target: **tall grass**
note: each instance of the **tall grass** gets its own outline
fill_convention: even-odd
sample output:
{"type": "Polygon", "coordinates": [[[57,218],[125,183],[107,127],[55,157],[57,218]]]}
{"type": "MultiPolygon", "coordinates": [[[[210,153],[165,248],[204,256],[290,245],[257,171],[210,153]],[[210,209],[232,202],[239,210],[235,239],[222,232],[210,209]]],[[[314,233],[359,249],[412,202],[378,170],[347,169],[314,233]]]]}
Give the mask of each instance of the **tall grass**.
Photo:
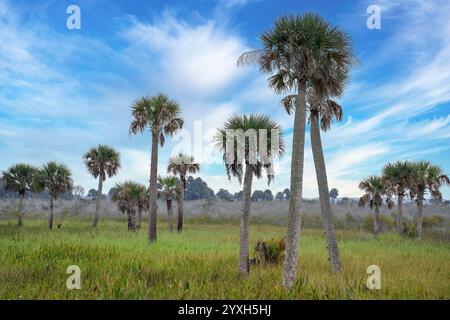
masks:
{"type": "MultiPolygon", "coordinates": [[[[181,234],[167,232],[164,225],[160,224],[158,243],[147,245],[146,224],[138,233],[127,232],[125,222],[118,220],[102,220],[96,231],[91,228],[89,221],[76,221],[67,219],[59,230],[47,231],[44,220],[27,221],[24,228],[16,228],[12,222],[0,222],[0,299],[215,299],[436,299],[450,299],[450,247],[445,243],[420,242],[392,234],[384,234],[376,238],[368,233],[352,231],[338,231],[338,237],[344,268],[342,276],[337,278],[333,276],[328,262],[324,239],[321,231],[308,230],[302,231],[297,281],[290,292],[280,287],[281,265],[261,265],[252,267],[250,278],[242,280],[237,278],[237,267],[239,227],[233,224],[187,224],[181,234]],[[373,263],[381,267],[381,291],[366,289],[366,268],[373,263]],[[81,269],[81,290],[68,290],[66,286],[67,275],[66,270],[69,265],[78,265],[81,269]]],[[[284,227],[260,224],[251,226],[251,243],[261,239],[282,238],[286,232],[284,227]]]]}

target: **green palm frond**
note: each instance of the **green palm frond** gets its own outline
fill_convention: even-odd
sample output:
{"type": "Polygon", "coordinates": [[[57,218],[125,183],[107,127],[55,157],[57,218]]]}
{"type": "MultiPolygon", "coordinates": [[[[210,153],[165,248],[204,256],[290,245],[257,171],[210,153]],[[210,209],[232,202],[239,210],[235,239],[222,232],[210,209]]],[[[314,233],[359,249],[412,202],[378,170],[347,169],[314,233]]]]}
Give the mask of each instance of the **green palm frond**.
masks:
{"type": "Polygon", "coordinates": [[[100,177],[104,181],[107,177],[111,177],[116,175],[121,166],[120,158],[120,154],[112,148],[108,146],[104,145],[99,145],[95,148],[92,148],[84,154],[83,159],[86,167],[91,174],[95,178],[100,177]]]}

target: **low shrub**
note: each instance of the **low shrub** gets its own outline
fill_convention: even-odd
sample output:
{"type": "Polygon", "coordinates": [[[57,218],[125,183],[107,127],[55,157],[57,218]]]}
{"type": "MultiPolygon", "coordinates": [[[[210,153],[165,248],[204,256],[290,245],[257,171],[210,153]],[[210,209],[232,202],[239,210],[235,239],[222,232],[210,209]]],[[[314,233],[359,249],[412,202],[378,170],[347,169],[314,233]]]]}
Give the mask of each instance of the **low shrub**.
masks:
{"type": "Polygon", "coordinates": [[[255,255],[253,259],[251,259],[251,263],[256,264],[276,264],[280,263],[283,259],[285,254],[285,239],[272,239],[267,241],[260,240],[256,242],[254,247],[255,255]]]}

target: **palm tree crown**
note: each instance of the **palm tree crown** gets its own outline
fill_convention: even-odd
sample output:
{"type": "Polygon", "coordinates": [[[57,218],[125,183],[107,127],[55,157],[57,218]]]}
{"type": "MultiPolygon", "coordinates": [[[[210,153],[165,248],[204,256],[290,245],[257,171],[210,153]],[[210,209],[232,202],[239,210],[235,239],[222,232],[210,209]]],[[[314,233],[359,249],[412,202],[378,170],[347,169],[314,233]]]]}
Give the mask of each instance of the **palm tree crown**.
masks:
{"type": "Polygon", "coordinates": [[[19,163],[12,166],[7,170],[3,172],[3,183],[6,190],[17,192],[21,195],[25,195],[26,191],[32,190],[33,186],[33,179],[36,177],[37,169],[32,166],[28,164],[23,163],[19,163]]]}
{"type": "Polygon", "coordinates": [[[108,177],[116,175],[121,166],[120,159],[120,155],[117,151],[110,147],[105,145],[99,145],[96,147],[91,149],[83,155],[83,159],[86,166],[88,170],[94,178],[100,177],[103,181],[108,177]]]}
{"type": "Polygon", "coordinates": [[[420,161],[413,164],[412,167],[413,172],[412,177],[412,186],[410,190],[410,194],[412,198],[419,196],[422,197],[425,193],[427,189],[431,196],[439,201],[442,201],[442,194],[440,190],[441,186],[446,184],[450,184],[450,178],[445,174],[440,166],[434,165],[427,161],[420,161]]]}
{"type": "Polygon", "coordinates": [[[388,163],[383,169],[383,183],[397,195],[404,195],[406,189],[412,185],[413,171],[413,167],[411,163],[407,161],[398,161],[394,163],[388,163]]]}
{"type": "Polygon", "coordinates": [[[167,168],[167,172],[175,175],[179,175],[184,187],[186,186],[186,175],[189,173],[194,174],[200,171],[200,165],[194,161],[194,157],[192,156],[181,153],[177,155],[173,156],[169,159],[169,163],[167,168]]]}
{"type": "Polygon", "coordinates": [[[161,195],[165,198],[163,199],[171,198],[173,195],[176,189],[177,184],[177,180],[175,176],[158,176],[158,182],[161,186],[161,195]]]}
{"type": "Polygon", "coordinates": [[[139,206],[143,206],[143,204],[147,202],[148,199],[146,194],[147,190],[145,186],[139,183],[130,181],[127,181],[122,183],[117,183],[115,187],[115,191],[111,196],[112,201],[116,202],[119,210],[124,213],[126,212],[133,211],[133,212],[137,210],[139,206]]]}
{"type": "Polygon", "coordinates": [[[368,203],[371,209],[376,208],[380,208],[383,203],[383,196],[388,196],[386,202],[390,208],[394,205],[390,199],[388,191],[385,186],[381,177],[373,175],[365,179],[360,182],[359,187],[361,190],[365,191],[365,195],[359,199],[359,205],[363,206],[368,203]]]}
{"type": "Polygon", "coordinates": [[[57,199],[57,196],[61,193],[72,190],[73,186],[73,182],[71,176],[71,172],[69,168],[64,164],[59,164],[52,161],[45,164],[41,170],[39,170],[37,182],[39,189],[47,189],[53,199],[57,199]]]}

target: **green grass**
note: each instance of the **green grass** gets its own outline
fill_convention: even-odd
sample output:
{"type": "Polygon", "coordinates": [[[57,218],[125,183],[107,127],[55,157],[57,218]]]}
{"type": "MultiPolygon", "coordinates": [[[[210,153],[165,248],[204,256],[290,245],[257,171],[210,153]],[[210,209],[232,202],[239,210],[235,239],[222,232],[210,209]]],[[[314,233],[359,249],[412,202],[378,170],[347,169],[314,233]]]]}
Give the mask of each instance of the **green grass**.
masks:
{"type": "MultiPolygon", "coordinates": [[[[252,267],[250,278],[243,280],[237,278],[237,266],[239,227],[233,224],[187,224],[182,234],[170,234],[164,229],[165,224],[160,224],[157,244],[147,245],[146,225],[141,231],[134,233],[127,232],[125,221],[100,221],[98,230],[92,230],[88,221],[66,220],[61,228],[48,232],[44,220],[25,221],[24,228],[17,228],[10,222],[0,221],[0,299],[7,299],[343,299],[450,299],[450,247],[445,243],[420,242],[392,234],[385,234],[375,238],[369,234],[353,231],[338,231],[339,242],[344,270],[342,277],[334,277],[329,266],[322,230],[302,230],[297,280],[293,289],[289,291],[280,286],[282,265],[252,267]],[[367,279],[366,268],[373,263],[381,267],[381,290],[368,290],[365,284],[367,279]],[[81,290],[67,290],[66,285],[67,275],[66,270],[69,265],[78,265],[81,269],[81,290]]],[[[251,243],[259,239],[282,238],[287,230],[283,227],[266,225],[251,225],[251,243]]]]}

